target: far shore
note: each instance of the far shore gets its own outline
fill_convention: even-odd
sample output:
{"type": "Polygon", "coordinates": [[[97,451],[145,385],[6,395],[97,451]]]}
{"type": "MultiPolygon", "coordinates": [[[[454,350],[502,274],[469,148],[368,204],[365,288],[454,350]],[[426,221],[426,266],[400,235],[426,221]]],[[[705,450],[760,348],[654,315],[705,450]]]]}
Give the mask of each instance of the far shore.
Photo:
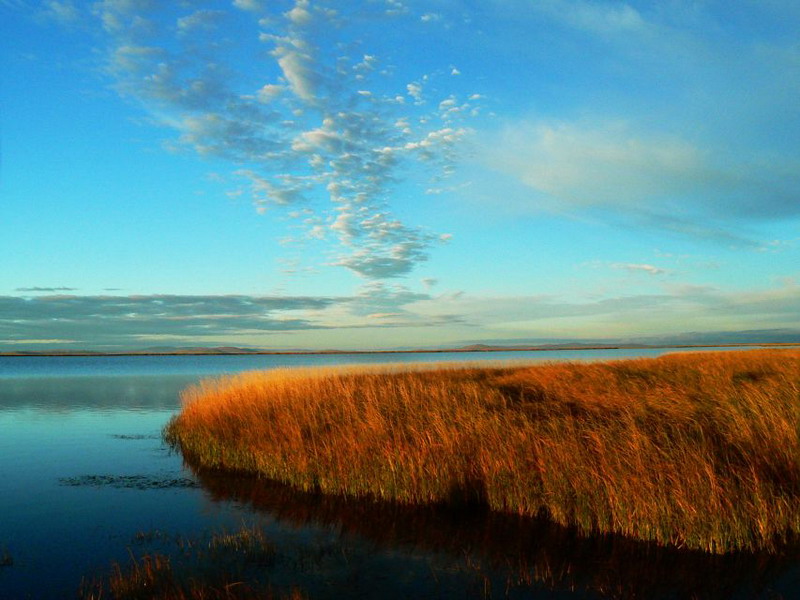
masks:
{"type": "Polygon", "coordinates": [[[66,357],[73,356],[77,357],[134,356],[191,356],[214,355],[329,355],[333,354],[354,355],[455,353],[520,352],[580,351],[587,350],[674,349],[727,348],[744,347],[800,347],[799,342],[760,342],[705,344],[592,344],[585,345],[575,344],[558,344],[534,346],[500,346],[478,345],[454,348],[418,349],[353,350],[254,350],[243,348],[199,348],[167,350],[161,351],[155,349],[105,352],[86,350],[57,350],[0,352],[1,357],[66,357]]]}

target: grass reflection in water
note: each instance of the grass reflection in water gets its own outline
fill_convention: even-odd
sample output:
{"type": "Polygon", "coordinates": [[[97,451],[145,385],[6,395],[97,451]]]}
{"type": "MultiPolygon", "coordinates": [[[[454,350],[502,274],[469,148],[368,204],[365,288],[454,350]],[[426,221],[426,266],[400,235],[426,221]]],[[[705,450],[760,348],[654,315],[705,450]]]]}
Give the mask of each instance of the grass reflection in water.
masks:
{"type": "Polygon", "coordinates": [[[110,573],[83,585],[82,598],[298,598],[383,597],[548,598],[563,595],[581,598],[791,598],[798,585],[800,550],[787,548],[782,553],[737,553],[722,555],[665,547],[612,535],[587,537],[548,521],[491,512],[475,506],[432,505],[417,507],[403,504],[306,492],[262,479],[194,469],[197,478],[212,500],[246,505],[270,521],[296,531],[329,531],[327,536],[310,534],[304,541],[274,539],[264,526],[254,523],[232,532],[221,532],[190,540],[160,531],[142,532],[131,543],[131,563],[126,566],[114,565],[110,573]]]}

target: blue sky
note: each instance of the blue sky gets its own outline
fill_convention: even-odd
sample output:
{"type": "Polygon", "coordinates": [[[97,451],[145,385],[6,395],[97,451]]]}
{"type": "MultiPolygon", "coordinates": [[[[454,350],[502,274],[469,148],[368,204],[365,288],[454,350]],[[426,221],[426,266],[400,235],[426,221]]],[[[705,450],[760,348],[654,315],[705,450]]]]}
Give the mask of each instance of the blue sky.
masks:
{"type": "Polygon", "coordinates": [[[2,35],[0,217],[0,350],[121,349],[157,346],[234,345],[281,349],[432,347],[559,340],[800,340],[800,43],[800,4],[790,0],[621,2],[575,0],[373,1],[258,0],[157,2],[152,0],[54,1],[0,0],[2,35]]]}

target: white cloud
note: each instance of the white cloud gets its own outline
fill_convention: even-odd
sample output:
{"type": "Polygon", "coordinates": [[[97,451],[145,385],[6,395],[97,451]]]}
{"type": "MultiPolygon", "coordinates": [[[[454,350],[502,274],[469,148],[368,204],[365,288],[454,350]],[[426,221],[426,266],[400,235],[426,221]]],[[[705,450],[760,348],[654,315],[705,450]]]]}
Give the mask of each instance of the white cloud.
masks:
{"type": "Polygon", "coordinates": [[[257,95],[258,100],[266,104],[274,100],[285,91],[285,86],[274,84],[266,84],[258,90],[257,95]]]}
{"type": "Polygon", "coordinates": [[[669,272],[665,269],[648,264],[630,263],[615,263],[610,266],[615,269],[623,270],[634,273],[645,273],[651,275],[662,275],[669,272]]]}
{"type": "Polygon", "coordinates": [[[201,30],[209,31],[215,28],[224,17],[225,13],[218,10],[214,10],[202,9],[183,17],[177,18],[177,28],[179,33],[184,34],[194,31],[201,30]]]}
{"type": "Polygon", "coordinates": [[[298,178],[284,177],[282,185],[259,175],[251,170],[242,169],[234,173],[249,182],[250,193],[256,206],[265,210],[272,206],[291,206],[302,204],[305,200],[304,194],[312,186],[309,182],[298,178]]]}
{"type": "Polygon", "coordinates": [[[409,12],[409,8],[405,4],[399,0],[385,0],[387,8],[385,12],[386,16],[396,16],[405,14],[409,12]]]}
{"type": "Polygon", "coordinates": [[[706,154],[688,142],[674,136],[662,135],[643,135],[634,131],[627,123],[620,121],[607,123],[586,123],[548,122],[511,126],[502,135],[502,147],[494,158],[495,165],[516,175],[526,184],[560,202],[581,206],[636,206],[648,201],[669,201],[673,194],[681,193],[693,185],[703,185],[706,180],[714,175],[708,165],[706,154]]]}
{"type": "Polygon", "coordinates": [[[320,76],[314,69],[314,60],[308,53],[297,49],[305,45],[294,39],[293,43],[278,45],[273,52],[281,69],[293,92],[304,101],[312,101],[316,100],[316,90],[320,82],[320,76]]]}
{"type": "Polygon", "coordinates": [[[292,22],[297,25],[306,25],[311,22],[312,16],[309,10],[309,4],[308,0],[297,0],[296,4],[291,10],[286,13],[286,17],[292,22]]]}
{"type": "Polygon", "coordinates": [[[321,225],[313,225],[306,234],[310,238],[317,239],[321,240],[325,238],[325,228],[321,225]]]}
{"type": "Polygon", "coordinates": [[[543,11],[551,16],[572,26],[590,32],[605,35],[627,35],[644,32],[648,27],[648,23],[635,8],[624,2],[614,2],[578,0],[545,0],[534,5],[534,9],[543,11]]]}
{"type": "Polygon", "coordinates": [[[418,83],[415,82],[407,84],[406,88],[408,95],[412,97],[415,101],[420,102],[422,101],[422,85],[418,83]]]}
{"type": "Polygon", "coordinates": [[[800,214],[800,206],[790,190],[800,181],[800,170],[784,169],[781,164],[731,156],[724,147],[698,144],[676,134],[648,131],[632,120],[583,119],[574,121],[524,121],[509,125],[496,137],[486,143],[483,158],[492,168],[512,176],[535,192],[520,200],[519,209],[579,214],[592,209],[603,209],[606,218],[627,218],[637,223],[697,238],[713,239],[736,246],[759,246],[737,228],[736,220],[771,219],[800,214]]]}
{"type": "Polygon", "coordinates": [[[240,9],[245,11],[256,12],[262,11],[264,7],[262,0],[233,0],[233,6],[240,9]]]}
{"type": "Polygon", "coordinates": [[[61,1],[55,0],[51,0],[43,3],[42,11],[41,13],[45,18],[53,20],[67,26],[71,25],[79,21],[81,15],[80,11],[71,0],[65,0],[61,1]]]}

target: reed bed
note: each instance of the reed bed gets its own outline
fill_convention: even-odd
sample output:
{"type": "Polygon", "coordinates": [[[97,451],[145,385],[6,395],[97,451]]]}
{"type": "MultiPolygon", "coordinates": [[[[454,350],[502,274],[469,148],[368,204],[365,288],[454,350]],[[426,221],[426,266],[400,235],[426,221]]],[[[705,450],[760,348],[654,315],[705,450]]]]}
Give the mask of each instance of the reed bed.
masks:
{"type": "Polygon", "coordinates": [[[284,370],[248,373],[204,382],[183,392],[183,409],[166,427],[165,436],[191,463],[207,468],[245,472],[323,493],[386,499],[407,503],[453,503],[524,515],[543,516],[586,533],[616,533],[642,540],[717,553],[745,550],[777,551],[800,534],[800,352],[791,349],[671,354],[654,359],[636,359],[598,363],[560,363],[507,367],[284,370]]]}

